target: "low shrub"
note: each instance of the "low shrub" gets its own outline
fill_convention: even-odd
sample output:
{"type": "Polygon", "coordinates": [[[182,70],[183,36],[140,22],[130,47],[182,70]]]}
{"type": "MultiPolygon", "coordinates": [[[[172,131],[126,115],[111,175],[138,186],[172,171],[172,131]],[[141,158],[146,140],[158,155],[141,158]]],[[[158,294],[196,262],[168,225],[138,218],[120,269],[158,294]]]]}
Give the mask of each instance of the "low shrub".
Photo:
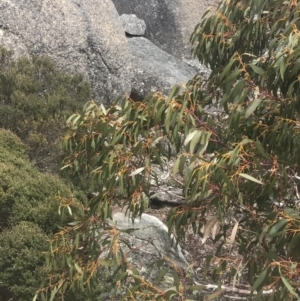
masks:
{"type": "Polygon", "coordinates": [[[0,127],[8,129],[17,134],[28,147],[29,156],[40,169],[48,171],[56,170],[57,166],[57,156],[59,152],[59,144],[60,138],[63,134],[66,123],[66,116],[75,111],[81,108],[83,104],[91,98],[92,92],[90,85],[84,80],[82,75],[68,75],[58,70],[52,61],[47,57],[40,57],[34,56],[30,58],[26,57],[21,58],[15,61],[12,58],[12,52],[0,47],[0,127]]]}
{"type": "Polygon", "coordinates": [[[39,288],[44,272],[43,267],[45,259],[44,256],[44,252],[48,249],[47,237],[43,231],[35,224],[28,222],[22,222],[17,225],[0,233],[0,295],[2,301],[27,301],[32,300],[36,290],[39,288]]]}
{"type": "Polygon", "coordinates": [[[10,131],[0,128],[0,249],[0,301],[30,301],[45,278],[45,253],[49,248],[49,240],[58,229],[74,219],[79,219],[78,213],[74,208],[71,215],[60,216],[58,211],[68,210],[66,206],[76,200],[83,204],[87,202],[85,196],[57,176],[40,172],[29,160],[25,146],[17,136],[10,131]]]}
{"type": "Polygon", "coordinates": [[[0,205],[1,209],[0,218],[0,229],[8,227],[10,223],[16,224],[22,221],[29,221],[38,225],[48,234],[55,232],[58,226],[66,222],[59,216],[58,211],[60,204],[59,198],[69,199],[71,203],[73,198],[79,199],[82,203],[86,202],[85,196],[81,193],[73,189],[72,186],[66,184],[57,176],[39,172],[29,161],[25,153],[25,149],[19,138],[7,130],[0,129],[0,205]]]}

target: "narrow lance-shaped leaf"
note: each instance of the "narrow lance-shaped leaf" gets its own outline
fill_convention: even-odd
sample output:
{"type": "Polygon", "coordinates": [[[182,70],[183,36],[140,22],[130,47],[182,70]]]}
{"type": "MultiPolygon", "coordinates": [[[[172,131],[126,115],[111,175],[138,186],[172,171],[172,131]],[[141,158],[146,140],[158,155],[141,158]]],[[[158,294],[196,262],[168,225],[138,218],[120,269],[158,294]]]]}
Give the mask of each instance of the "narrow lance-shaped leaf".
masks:
{"type": "Polygon", "coordinates": [[[133,176],[138,174],[142,172],[145,168],[146,167],[143,167],[139,168],[130,173],[130,175],[128,176],[133,176]]]}
{"type": "Polygon", "coordinates": [[[254,71],[256,73],[260,75],[264,75],[265,73],[265,71],[261,68],[253,64],[250,64],[250,66],[254,71]]]}
{"type": "Polygon", "coordinates": [[[238,174],[243,177],[244,177],[244,178],[259,184],[263,185],[263,182],[260,181],[255,178],[254,177],[247,174],[241,173],[238,174]]]}
{"type": "Polygon", "coordinates": [[[291,294],[294,296],[299,300],[300,300],[300,296],[295,292],[291,285],[287,280],[282,274],[280,267],[279,266],[279,271],[281,279],[284,284],[291,294]]]}
{"type": "Polygon", "coordinates": [[[215,216],[213,217],[208,221],[204,227],[204,231],[202,240],[202,244],[204,244],[208,238],[211,231],[215,224],[218,223],[218,218],[215,216]]]}
{"type": "Polygon", "coordinates": [[[195,149],[195,147],[199,142],[200,138],[203,133],[201,132],[197,132],[192,139],[190,143],[190,153],[193,154],[195,149]]]}
{"type": "Polygon", "coordinates": [[[236,80],[243,71],[244,73],[244,70],[242,69],[238,69],[234,71],[226,78],[225,77],[224,83],[227,83],[233,80],[236,80]]]}
{"type": "Polygon", "coordinates": [[[230,244],[234,244],[238,228],[239,224],[240,223],[236,222],[232,230],[231,235],[228,241],[225,241],[230,244]]]}
{"type": "Polygon", "coordinates": [[[81,269],[76,262],[75,265],[74,263],[75,268],[79,274],[83,274],[82,270],[81,269]]]}
{"type": "Polygon", "coordinates": [[[100,107],[105,116],[107,115],[107,112],[103,104],[100,104],[100,107]]]}
{"type": "Polygon", "coordinates": [[[214,240],[216,236],[219,232],[219,222],[217,221],[214,225],[212,231],[212,239],[214,240]]]}
{"type": "Polygon", "coordinates": [[[224,69],[221,75],[221,79],[223,79],[228,73],[232,66],[235,62],[237,59],[235,58],[231,58],[231,59],[230,61],[224,69]]]}
{"type": "Polygon", "coordinates": [[[76,123],[77,123],[81,116],[81,115],[78,114],[73,120],[72,122],[74,126],[76,123]]]}
{"type": "Polygon", "coordinates": [[[188,134],[184,142],[184,146],[186,146],[192,139],[197,133],[199,131],[195,130],[194,131],[188,134]]]}
{"type": "Polygon", "coordinates": [[[57,287],[54,287],[51,292],[50,301],[53,301],[57,292],[57,287]]]}
{"type": "Polygon", "coordinates": [[[224,292],[222,289],[220,290],[218,290],[213,293],[210,295],[205,299],[203,300],[208,301],[215,300],[215,298],[216,298],[223,294],[224,292]]]}
{"type": "Polygon", "coordinates": [[[172,99],[173,97],[177,95],[181,87],[179,85],[175,85],[172,89],[168,97],[168,104],[172,99]]]}
{"type": "Polygon", "coordinates": [[[270,236],[277,234],[288,222],[290,220],[285,219],[281,219],[272,226],[269,233],[270,236]]]}
{"type": "Polygon", "coordinates": [[[70,215],[72,215],[72,211],[70,206],[67,206],[68,211],[70,215]]]}
{"type": "Polygon", "coordinates": [[[174,166],[173,167],[173,176],[175,176],[179,169],[179,166],[181,158],[180,155],[175,162],[174,166]]]}
{"type": "Polygon", "coordinates": [[[251,115],[256,109],[260,104],[262,100],[263,99],[257,98],[256,99],[255,98],[247,108],[245,113],[245,117],[246,119],[250,117],[248,116],[252,116],[251,115]]]}
{"type": "Polygon", "coordinates": [[[206,150],[208,145],[211,134],[212,133],[207,133],[201,137],[201,144],[197,151],[198,155],[203,155],[203,154],[206,150]]]}
{"type": "Polygon", "coordinates": [[[252,289],[255,290],[258,288],[259,288],[263,287],[265,280],[266,277],[268,273],[268,270],[266,269],[264,270],[263,271],[255,281],[253,285],[252,289]]]}

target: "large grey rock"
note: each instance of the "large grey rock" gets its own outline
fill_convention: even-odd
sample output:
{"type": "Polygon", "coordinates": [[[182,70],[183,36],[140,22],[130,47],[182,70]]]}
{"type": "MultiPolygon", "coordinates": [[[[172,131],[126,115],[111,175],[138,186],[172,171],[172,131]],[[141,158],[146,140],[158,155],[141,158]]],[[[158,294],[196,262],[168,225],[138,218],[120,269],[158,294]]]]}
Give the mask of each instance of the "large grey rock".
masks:
{"type": "Polygon", "coordinates": [[[130,266],[134,266],[139,271],[141,276],[152,282],[155,282],[158,275],[162,268],[168,267],[169,269],[166,275],[159,285],[162,290],[172,286],[172,265],[183,268],[188,269],[188,263],[185,258],[179,245],[175,248],[175,241],[173,236],[170,237],[168,233],[168,229],[158,218],[144,213],[140,218],[135,218],[133,224],[132,219],[120,212],[113,214],[113,220],[117,228],[121,230],[136,229],[129,233],[131,234],[122,232],[120,239],[127,242],[121,242],[122,252],[127,255],[127,261],[130,266]],[[166,260],[165,265],[160,268],[155,266],[150,274],[146,274],[150,264],[164,258],[166,260]]]}
{"type": "Polygon", "coordinates": [[[211,72],[211,69],[208,68],[204,65],[200,63],[198,59],[192,58],[194,59],[189,59],[183,58],[183,61],[187,64],[193,68],[197,70],[199,75],[206,79],[210,76],[211,72]]]}
{"type": "Polygon", "coordinates": [[[167,95],[175,84],[183,84],[192,78],[197,74],[196,70],[189,66],[181,60],[161,50],[151,42],[145,38],[141,37],[133,37],[127,39],[132,53],[132,66],[133,70],[132,85],[132,92],[131,97],[135,100],[142,100],[148,93],[152,92],[159,91],[167,95]]]}
{"type": "Polygon", "coordinates": [[[122,25],[117,12],[111,0],[0,0],[0,44],[9,49],[15,51],[15,56],[33,54],[50,56],[59,67],[65,71],[72,73],[80,72],[84,74],[94,87],[96,100],[105,103],[109,102],[122,94],[129,93],[131,89],[130,82],[131,78],[129,49],[122,25]]]}
{"type": "Polygon", "coordinates": [[[173,187],[160,187],[160,189],[152,192],[154,193],[150,195],[151,206],[152,208],[156,206],[158,207],[169,206],[176,206],[187,203],[186,202],[186,200],[183,196],[182,189],[175,188],[173,187]]]}
{"type": "MultiPolygon", "coordinates": [[[[173,286],[174,277],[172,272],[174,267],[181,268],[193,273],[186,260],[179,245],[175,247],[173,237],[168,235],[168,228],[157,218],[148,214],[142,214],[141,218],[137,217],[134,221],[122,212],[115,212],[113,215],[113,221],[109,221],[119,230],[126,230],[131,229],[128,233],[124,231],[120,231],[119,243],[126,260],[127,266],[127,274],[131,275],[134,267],[139,271],[139,275],[151,283],[163,290],[167,289],[173,286]],[[157,283],[157,278],[162,270],[167,269],[165,276],[157,283]],[[154,265],[157,260],[165,259],[164,264],[160,266],[154,265]],[[154,264],[151,272],[149,269],[151,264],[154,264]]],[[[122,287],[114,289],[119,301],[124,299],[125,290],[122,287]]],[[[111,292],[107,292],[102,295],[100,300],[111,300],[111,292]]],[[[129,281],[126,290],[131,288],[133,282],[129,281]]],[[[104,251],[101,255],[101,257],[107,256],[108,251],[104,251]]],[[[141,301],[145,299],[141,298],[136,299],[141,301]]],[[[111,274],[111,271],[107,270],[108,274],[111,274]]]]}
{"type": "Polygon", "coordinates": [[[219,0],[129,0],[113,0],[119,14],[135,14],[139,18],[145,21],[147,28],[145,36],[155,44],[165,51],[173,55],[181,58],[183,56],[190,57],[190,46],[189,39],[191,34],[195,27],[200,21],[203,14],[209,6],[216,6],[219,0]]]}
{"type": "Polygon", "coordinates": [[[140,254],[135,254],[142,257],[137,259],[140,261],[141,265],[147,266],[151,261],[146,260],[147,254],[151,257],[157,259],[166,256],[182,267],[187,267],[188,264],[183,254],[180,246],[175,247],[176,240],[175,242],[173,235],[169,236],[167,226],[156,217],[148,214],[144,214],[140,217],[135,218],[132,223],[132,219],[121,212],[118,212],[113,215],[113,220],[118,229],[136,229],[130,234],[122,233],[123,237],[122,238],[127,240],[132,247],[132,251],[136,251],[140,254]]]}
{"type": "Polygon", "coordinates": [[[145,34],[146,26],[144,20],[138,19],[136,15],[132,14],[128,15],[129,14],[124,14],[120,16],[121,21],[126,33],[130,35],[137,36],[141,36],[145,34]]]}

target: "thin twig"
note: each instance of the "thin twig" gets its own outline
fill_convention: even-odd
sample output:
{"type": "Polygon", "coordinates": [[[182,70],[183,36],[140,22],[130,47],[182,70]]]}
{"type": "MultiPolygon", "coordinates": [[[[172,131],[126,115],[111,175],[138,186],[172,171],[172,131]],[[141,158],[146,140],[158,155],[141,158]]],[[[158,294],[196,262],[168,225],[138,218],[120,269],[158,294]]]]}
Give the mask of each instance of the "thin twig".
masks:
{"type": "MultiPolygon", "coordinates": [[[[209,284],[201,284],[194,280],[195,285],[199,285],[207,289],[213,290],[218,289],[220,289],[229,292],[234,292],[242,294],[250,295],[251,294],[251,290],[244,289],[240,289],[235,287],[232,287],[224,285],[218,286],[219,285],[209,284]]],[[[274,292],[274,290],[273,289],[269,289],[267,290],[263,290],[262,293],[264,295],[268,295],[274,292]]],[[[253,295],[255,295],[258,293],[255,291],[254,290],[253,295]]]]}

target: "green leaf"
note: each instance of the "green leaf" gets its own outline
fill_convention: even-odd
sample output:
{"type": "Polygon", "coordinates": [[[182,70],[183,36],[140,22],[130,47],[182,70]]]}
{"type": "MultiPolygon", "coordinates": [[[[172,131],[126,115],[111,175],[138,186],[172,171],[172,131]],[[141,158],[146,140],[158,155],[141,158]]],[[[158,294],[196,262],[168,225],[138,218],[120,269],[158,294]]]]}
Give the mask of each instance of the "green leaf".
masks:
{"type": "Polygon", "coordinates": [[[238,69],[234,71],[224,80],[224,84],[229,82],[233,80],[236,80],[241,73],[244,72],[244,69],[238,69]]]}
{"type": "Polygon", "coordinates": [[[300,233],[296,234],[295,234],[293,238],[290,241],[288,247],[288,254],[289,256],[291,252],[295,250],[295,248],[300,249],[300,233]]]}
{"type": "Polygon", "coordinates": [[[191,141],[190,144],[190,150],[189,150],[192,155],[194,152],[195,147],[197,144],[198,143],[199,143],[200,138],[203,133],[198,131],[194,136],[191,141]]]}
{"type": "Polygon", "coordinates": [[[244,146],[252,142],[253,141],[247,138],[246,138],[244,139],[240,142],[240,145],[244,146]]]}
{"type": "Polygon", "coordinates": [[[111,260],[107,260],[100,258],[98,258],[98,262],[97,260],[98,265],[105,267],[114,267],[118,262],[111,260]]]}
{"type": "Polygon", "coordinates": [[[73,222],[68,223],[68,225],[73,226],[77,225],[83,222],[79,221],[75,221],[73,222]]]}
{"type": "Polygon", "coordinates": [[[282,274],[280,267],[279,266],[279,271],[281,279],[284,284],[291,294],[300,300],[300,296],[295,292],[293,288],[287,280],[282,274]]]}
{"type": "Polygon", "coordinates": [[[224,290],[220,289],[221,290],[218,290],[213,293],[206,298],[205,301],[209,301],[213,300],[218,297],[224,293],[224,290]]]}
{"type": "Polygon", "coordinates": [[[71,216],[72,216],[72,211],[70,206],[67,206],[68,211],[71,216]]]}
{"type": "Polygon", "coordinates": [[[184,169],[186,162],[186,158],[183,154],[182,156],[180,156],[179,172],[179,173],[182,177],[183,175],[184,169]]]}
{"type": "Polygon", "coordinates": [[[233,57],[226,66],[223,70],[223,71],[220,78],[221,80],[227,75],[229,70],[230,70],[232,66],[236,61],[237,59],[233,57]]]}
{"type": "Polygon", "coordinates": [[[188,134],[184,142],[184,146],[186,146],[198,132],[198,130],[194,130],[194,131],[188,134]]]}
{"type": "Polygon", "coordinates": [[[273,261],[273,260],[278,261],[280,260],[280,257],[278,255],[271,251],[272,252],[269,252],[263,253],[263,256],[273,261]]]}
{"type": "Polygon", "coordinates": [[[72,122],[74,126],[80,118],[82,116],[78,114],[73,120],[72,122]]]}
{"type": "Polygon", "coordinates": [[[296,219],[300,219],[300,217],[299,212],[291,208],[287,207],[285,209],[284,207],[284,212],[291,217],[296,219]]]}
{"type": "Polygon", "coordinates": [[[176,296],[178,293],[177,288],[176,290],[176,286],[172,287],[166,290],[164,296],[167,300],[170,299],[168,300],[172,300],[172,297],[176,296]]]}
{"type": "Polygon", "coordinates": [[[262,288],[264,284],[264,280],[265,280],[268,273],[268,269],[267,269],[263,271],[255,281],[252,288],[254,291],[258,289],[256,288],[262,288]]]}
{"type": "Polygon", "coordinates": [[[89,107],[84,107],[84,111],[87,112],[91,110],[93,108],[97,106],[94,102],[91,103],[87,106],[89,107]]]}
{"type": "Polygon", "coordinates": [[[163,278],[167,273],[169,270],[170,269],[166,267],[162,269],[157,276],[156,279],[157,282],[161,282],[163,278]]]}
{"type": "MultiPolygon", "coordinates": [[[[128,273],[126,272],[122,272],[124,273],[117,274],[117,275],[114,279],[114,281],[115,283],[124,279],[128,276],[128,273]]],[[[132,274],[132,276],[135,276],[135,274],[132,274]]],[[[105,266],[104,264],[103,266],[105,266]]]]}
{"type": "Polygon", "coordinates": [[[264,75],[265,73],[265,71],[261,68],[253,64],[250,64],[250,66],[254,71],[256,73],[260,75],[264,75]]]}
{"type": "Polygon", "coordinates": [[[168,98],[167,102],[169,103],[172,99],[173,97],[177,95],[180,90],[181,87],[179,85],[175,85],[172,89],[168,97],[168,98]]]}
{"type": "Polygon", "coordinates": [[[239,173],[239,175],[253,182],[263,185],[263,183],[255,178],[247,174],[241,173],[239,173]]]}
{"type": "Polygon", "coordinates": [[[203,154],[206,150],[208,146],[209,140],[211,135],[210,131],[209,133],[205,133],[201,138],[201,143],[199,148],[198,146],[197,153],[199,155],[203,155],[203,154]]]}
{"type": "Polygon", "coordinates": [[[81,269],[76,262],[75,265],[74,263],[75,268],[79,274],[83,274],[82,270],[81,269]]]}
{"type": "Polygon", "coordinates": [[[173,176],[175,176],[179,169],[180,162],[181,160],[181,156],[179,156],[175,162],[173,169],[173,176]]]}
{"type": "Polygon", "coordinates": [[[57,287],[54,287],[51,292],[50,300],[48,301],[53,301],[55,296],[57,292],[57,287]]]}
{"type": "Polygon", "coordinates": [[[278,60],[280,61],[279,65],[280,69],[280,74],[283,81],[284,81],[284,74],[287,67],[285,61],[284,62],[284,57],[282,57],[278,60]]]}
{"type": "Polygon", "coordinates": [[[115,157],[115,153],[112,153],[109,159],[109,165],[108,163],[109,170],[109,174],[111,174],[113,163],[115,157]]]}
{"type": "Polygon", "coordinates": [[[100,104],[100,107],[105,116],[107,115],[107,112],[103,104],[100,104]]]}
{"type": "Polygon", "coordinates": [[[138,174],[142,172],[145,168],[146,167],[143,167],[139,168],[130,173],[130,175],[128,176],[133,176],[138,174]]]}
{"type": "Polygon", "coordinates": [[[270,158],[271,157],[267,154],[259,141],[255,141],[254,143],[256,147],[256,148],[261,155],[265,158],[269,160],[270,158]]]}
{"type": "Polygon", "coordinates": [[[247,119],[256,109],[259,105],[261,103],[262,99],[256,98],[256,100],[255,98],[247,108],[245,114],[245,118],[247,119]]]}
{"type": "Polygon", "coordinates": [[[232,91],[230,96],[231,96],[233,102],[235,103],[239,103],[241,101],[241,97],[240,96],[243,92],[243,87],[244,89],[245,81],[243,80],[241,80],[237,83],[236,83],[232,91]]]}
{"type": "Polygon", "coordinates": [[[280,220],[273,225],[270,230],[269,233],[270,236],[277,234],[288,222],[288,220],[287,219],[284,219],[280,220]]]}
{"type": "Polygon", "coordinates": [[[74,243],[77,250],[79,246],[79,233],[77,233],[76,236],[75,242],[74,243]]]}

